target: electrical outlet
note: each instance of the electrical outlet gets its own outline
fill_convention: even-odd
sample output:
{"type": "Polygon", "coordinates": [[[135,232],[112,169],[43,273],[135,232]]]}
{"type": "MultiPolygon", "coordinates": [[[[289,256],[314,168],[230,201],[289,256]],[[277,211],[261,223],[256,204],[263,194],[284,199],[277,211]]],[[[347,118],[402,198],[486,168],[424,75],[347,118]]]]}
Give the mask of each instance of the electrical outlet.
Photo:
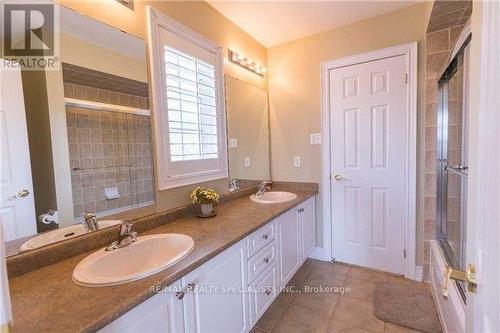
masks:
{"type": "Polygon", "coordinates": [[[313,133],[311,134],[310,135],[310,144],[313,145],[318,145],[322,143],[321,133],[313,133]]]}
{"type": "Polygon", "coordinates": [[[244,166],[246,167],[250,167],[251,163],[250,157],[245,157],[244,160],[244,166]]]}
{"type": "Polygon", "coordinates": [[[294,167],[299,168],[301,167],[301,160],[300,156],[295,156],[294,159],[294,167]]]}
{"type": "Polygon", "coordinates": [[[238,140],[235,138],[229,138],[229,148],[237,148],[238,146],[238,140]]]}

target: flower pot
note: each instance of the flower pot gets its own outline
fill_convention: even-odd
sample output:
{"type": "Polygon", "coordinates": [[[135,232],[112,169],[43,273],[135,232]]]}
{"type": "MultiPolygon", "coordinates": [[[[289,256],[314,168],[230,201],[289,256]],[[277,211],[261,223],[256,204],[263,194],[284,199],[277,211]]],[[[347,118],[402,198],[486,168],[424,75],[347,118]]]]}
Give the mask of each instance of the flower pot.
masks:
{"type": "Polygon", "coordinates": [[[213,211],[213,203],[202,203],[201,205],[200,203],[201,215],[205,216],[209,216],[212,215],[213,211]]]}

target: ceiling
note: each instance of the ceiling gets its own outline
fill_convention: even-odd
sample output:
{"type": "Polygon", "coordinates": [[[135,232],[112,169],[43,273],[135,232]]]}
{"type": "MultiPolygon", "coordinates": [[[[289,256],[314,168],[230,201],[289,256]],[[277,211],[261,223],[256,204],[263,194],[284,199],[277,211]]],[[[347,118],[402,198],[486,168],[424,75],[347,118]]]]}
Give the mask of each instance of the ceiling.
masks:
{"type": "Polygon", "coordinates": [[[378,0],[350,1],[317,1],[313,0],[307,1],[285,1],[279,0],[267,1],[205,0],[214,8],[266,47],[271,47],[337,27],[414,5],[420,2],[415,0],[391,1],[378,0]]]}

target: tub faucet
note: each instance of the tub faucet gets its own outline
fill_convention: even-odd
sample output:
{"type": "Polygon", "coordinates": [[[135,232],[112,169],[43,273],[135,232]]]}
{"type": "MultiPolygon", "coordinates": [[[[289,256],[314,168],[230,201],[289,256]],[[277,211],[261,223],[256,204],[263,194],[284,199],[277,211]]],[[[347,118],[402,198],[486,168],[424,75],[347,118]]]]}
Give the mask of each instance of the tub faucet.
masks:
{"type": "Polygon", "coordinates": [[[133,225],[132,223],[124,221],[120,224],[120,228],[119,239],[106,246],[105,251],[110,251],[125,247],[137,241],[137,232],[131,230],[133,225]]]}
{"type": "Polygon", "coordinates": [[[271,187],[272,183],[271,181],[262,181],[259,185],[257,191],[255,195],[258,196],[263,195],[265,192],[270,190],[270,185],[271,187]]]}
{"type": "Polygon", "coordinates": [[[88,233],[89,232],[94,232],[100,229],[96,218],[96,214],[91,212],[87,212],[89,213],[85,213],[84,218],[84,225],[88,233]]]}

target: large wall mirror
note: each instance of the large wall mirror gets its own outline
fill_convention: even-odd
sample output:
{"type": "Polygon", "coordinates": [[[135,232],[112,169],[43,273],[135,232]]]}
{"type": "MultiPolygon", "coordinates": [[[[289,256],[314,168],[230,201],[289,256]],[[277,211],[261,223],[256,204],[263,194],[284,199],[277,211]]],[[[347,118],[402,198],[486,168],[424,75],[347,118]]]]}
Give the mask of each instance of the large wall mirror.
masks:
{"type": "Polygon", "coordinates": [[[228,127],[228,152],[230,183],[230,188],[233,190],[257,184],[261,181],[270,179],[269,129],[268,98],[267,91],[232,77],[225,75],[226,107],[228,127]]]}
{"type": "Polygon", "coordinates": [[[6,231],[8,254],[31,250],[51,243],[76,237],[88,231],[83,221],[86,213],[96,214],[100,228],[115,225],[127,216],[128,211],[155,204],[155,198],[147,69],[145,41],[69,9],[61,7],[60,16],[60,29],[61,69],[57,71],[22,71],[22,77],[33,188],[32,198],[36,217],[31,226],[6,231]],[[35,231],[39,236],[33,237],[35,231]]]}
{"type": "MultiPolygon", "coordinates": [[[[83,219],[86,213],[95,214],[100,228],[110,227],[126,219],[132,219],[163,210],[156,203],[157,188],[155,180],[154,159],[145,41],[67,8],[61,7],[60,41],[62,69],[55,71],[21,71],[29,150],[29,161],[32,177],[32,190],[24,199],[31,202],[32,211],[26,213],[22,221],[4,218],[4,235],[9,256],[65,240],[79,241],[77,237],[90,231],[83,219]]],[[[233,191],[270,179],[269,146],[269,125],[267,92],[233,77],[225,76],[229,175],[227,190],[233,191]]]]}

